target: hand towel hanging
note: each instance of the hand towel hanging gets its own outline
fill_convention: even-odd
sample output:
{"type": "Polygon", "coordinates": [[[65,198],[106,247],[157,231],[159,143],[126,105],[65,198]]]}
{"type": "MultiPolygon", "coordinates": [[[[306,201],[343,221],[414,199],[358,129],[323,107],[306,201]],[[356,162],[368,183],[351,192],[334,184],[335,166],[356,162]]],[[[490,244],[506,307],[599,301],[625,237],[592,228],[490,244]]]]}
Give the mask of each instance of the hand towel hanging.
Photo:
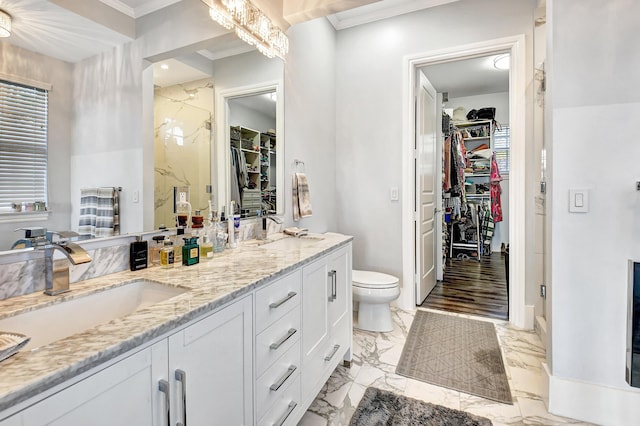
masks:
{"type": "Polygon", "coordinates": [[[81,189],[81,193],[79,227],[78,233],[81,235],[88,235],[92,237],[104,237],[118,235],[115,231],[119,226],[119,216],[115,209],[119,209],[118,194],[116,188],[111,187],[107,188],[87,188],[81,189]]]}
{"type": "Polygon", "coordinates": [[[300,218],[312,216],[312,210],[307,176],[303,173],[294,173],[293,178],[292,192],[293,210],[293,217],[294,221],[298,221],[300,218]]]}

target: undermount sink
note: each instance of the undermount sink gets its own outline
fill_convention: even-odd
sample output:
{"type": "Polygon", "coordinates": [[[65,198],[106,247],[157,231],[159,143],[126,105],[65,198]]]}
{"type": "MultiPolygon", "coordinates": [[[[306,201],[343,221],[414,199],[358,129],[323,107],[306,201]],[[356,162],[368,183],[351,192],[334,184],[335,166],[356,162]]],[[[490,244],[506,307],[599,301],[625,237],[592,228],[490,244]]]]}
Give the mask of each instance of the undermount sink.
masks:
{"type": "Polygon", "coordinates": [[[323,238],[309,237],[286,237],[262,245],[261,247],[267,249],[288,250],[292,250],[306,248],[311,247],[323,240],[323,238]]]}
{"type": "Polygon", "coordinates": [[[40,308],[0,320],[0,331],[20,333],[32,338],[29,342],[21,351],[34,349],[47,344],[84,331],[117,318],[123,317],[136,311],[184,293],[184,289],[146,280],[137,280],[123,285],[40,308]]]}

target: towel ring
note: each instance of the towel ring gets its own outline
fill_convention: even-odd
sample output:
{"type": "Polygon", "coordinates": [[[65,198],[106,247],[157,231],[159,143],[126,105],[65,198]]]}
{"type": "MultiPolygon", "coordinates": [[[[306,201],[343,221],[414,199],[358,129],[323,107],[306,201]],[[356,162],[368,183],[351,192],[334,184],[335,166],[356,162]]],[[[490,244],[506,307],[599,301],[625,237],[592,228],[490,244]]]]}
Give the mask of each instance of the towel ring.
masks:
{"type": "Polygon", "coordinates": [[[294,160],[294,164],[295,172],[297,172],[299,171],[298,168],[301,164],[302,166],[302,171],[304,174],[305,170],[305,165],[304,161],[299,160],[295,159],[294,160]]]}

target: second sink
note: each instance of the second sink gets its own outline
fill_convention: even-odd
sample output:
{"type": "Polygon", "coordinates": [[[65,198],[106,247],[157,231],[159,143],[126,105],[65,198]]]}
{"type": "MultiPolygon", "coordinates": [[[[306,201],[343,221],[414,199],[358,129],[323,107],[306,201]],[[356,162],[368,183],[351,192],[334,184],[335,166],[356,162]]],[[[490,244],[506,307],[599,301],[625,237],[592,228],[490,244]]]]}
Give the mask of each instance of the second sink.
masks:
{"type": "Polygon", "coordinates": [[[21,351],[33,349],[81,332],[117,318],[123,317],[145,307],[153,305],[184,293],[184,289],[146,280],[137,280],[116,287],[72,299],[9,317],[0,320],[0,330],[24,334],[31,338],[30,342],[21,351]]]}

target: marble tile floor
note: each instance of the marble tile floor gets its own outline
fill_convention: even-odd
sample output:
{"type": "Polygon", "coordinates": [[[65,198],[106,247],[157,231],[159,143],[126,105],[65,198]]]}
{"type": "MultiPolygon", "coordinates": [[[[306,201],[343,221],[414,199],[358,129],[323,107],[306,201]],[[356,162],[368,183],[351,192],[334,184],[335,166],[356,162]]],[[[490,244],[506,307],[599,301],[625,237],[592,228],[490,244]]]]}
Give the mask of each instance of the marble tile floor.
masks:
{"type": "Polygon", "coordinates": [[[396,365],[400,358],[405,340],[415,313],[392,308],[394,330],[389,333],[366,332],[354,328],[353,343],[353,361],[350,369],[339,365],[301,420],[298,426],[348,425],[351,417],[368,386],[374,386],[418,399],[490,418],[495,426],[506,425],[589,425],[576,420],[560,417],[548,413],[542,400],[542,363],[545,359],[545,350],[535,332],[519,330],[512,327],[507,322],[438,311],[433,312],[490,321],[495,323],[514,403],[513,405],[504,404],[408,378],[395,374],[396,365]]]}

